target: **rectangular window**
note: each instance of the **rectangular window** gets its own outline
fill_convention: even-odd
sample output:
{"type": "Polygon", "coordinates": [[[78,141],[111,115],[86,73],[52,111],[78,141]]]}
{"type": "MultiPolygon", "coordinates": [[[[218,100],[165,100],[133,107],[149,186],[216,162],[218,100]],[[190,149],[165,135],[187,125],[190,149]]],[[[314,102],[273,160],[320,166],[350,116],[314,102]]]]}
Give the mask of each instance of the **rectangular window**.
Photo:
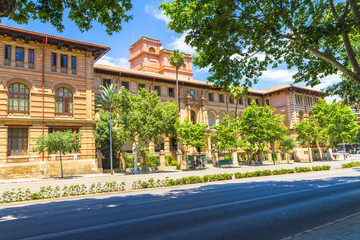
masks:
{"type": "Polygon", "coordinates": [[[295,95],[296,103],[296,105],[303,105],[303,100],[301,95],[295,95]]]}
{"type": "Polygon", "coordinates": [[[25,155],[27,154],[28,144],[28,128],[8,128],[8,139],[7,154],[8,156],[17,155],[25,155]]]}
{"type": "Polygon", "coordinates": [[[129,82],[126,82],[122,81],[121,84],[121,86],[128,90],[129,90],[129,82]]]}
{"type": "Polygon", "coordinates": [[[214,101],[213,93],[208,93],[209,102],[210,101],[214,101]]]}
{"type": "Polygon", "coordinates": [[[72,74],[76,74],[76,58],[77,57],[73,56],[71,58],[71,64],[72,74]]]}
{"type": "Polygon", "coordinates": [[[312,106],[312,98],[311,97],[306,97],[305,99],[307,107],[308,106],[312,106]]]}
{"type": "Polygon", "coordinates": [[[242,105],[243,105],[243,99],[241,97],[239,100],[239,104],[242,105]]]}
{"type": "Polygon", "coordinates": [[[259,101],[259,99],[255,99],[256,104],[259,106],[260,106],[259,101]]]}
{"type": "Polygon", "coordinates": [[[57,54],[55,53],[51,53],[51,70],[52,72],[56,72],[57,70],[56,65],[57,67],[57,54]]]}
{"type": "Polygon", "coordinates": [[[231,97],[229,97],[229,102],[230,104],[234,104],[234,99],[231,97]]]}
{"type": "Polygon", "coordinates": [[[35,59],[34,53],[34,49],[29,49],[28,52],[28,61],[29,67],[30,69],[34,69],[34,57],[35,59]]]}
{"type": "Polygon", "coordinates": [[[57,54],[55,53],[51,53],[51,66],[56,66],[57,64],[57,54]]]}
{"type": "Polygon", "coordinates": [[[266,105],[269,106],[270,106],[270,100],[268,99],[266,99],[266,105]]]}
{"type": "Polygon", "coordinates": [[[5,59],[11,60],[11,46],[10,45],[6,45],[5,48],[5,59]]]}
{"type": "Polygon", "coordinates": [[[24,62],[24,48],[18,47],[16,47],[16,61],[24,62]]]}
{"type": "Polygon", "coordinates": [[[219,94],[219,102],[222,102],[223,104],[224,100],[224,95],[223,94],[219,94]]]}
{"type": "Polygon", "coordinates": [[[68,56],[66,55],[61,55],[61,67],[63,68],[67,68],[68,66],[68,56]]]}
{"type": "Polygon", "coordinates": [[[248,106],[250,106],[252,101],[252,99],[251,98],[247,98],[247,102],[248,106]]]}
{"type": "Polygon", "coordinates": [[[103,81],[102,85],[105,87],[109,86],[110,84],[111,86],[111,79],[103,79],[103,81]]]}
{"type": "Polygon", "coordinates": [[[161,96],[160,86],[154,86],[154,91],[157,91],[159,97],[160,96],[161,96]]]}
{"type": "Polygon", "coordinates": [[[141,88],[145,89],[145,84],[139,84],[138,87],[139,91],[141,88]]]}
{"type": "Polygon", "coordinates": [[[175,97],[175,93],[174,88],[169,88],[169,97],[175,97]]]}

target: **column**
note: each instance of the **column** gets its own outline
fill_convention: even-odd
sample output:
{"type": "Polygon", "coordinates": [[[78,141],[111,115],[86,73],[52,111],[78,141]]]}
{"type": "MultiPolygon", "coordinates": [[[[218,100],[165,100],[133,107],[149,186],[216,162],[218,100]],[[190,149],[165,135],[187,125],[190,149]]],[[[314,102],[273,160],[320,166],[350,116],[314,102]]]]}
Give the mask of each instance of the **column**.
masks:
{"type": "Polygon", "coordinates": [[[67,68],[68,74],[72,74],[71,63],[71,55],[66,56],[68,57],[68,61],[67,68]]]}
{"type": "Polygon", "coordinates": [[[238,159],[238,157],[237,150],[232,150],[231,153],[232,160],[233,162],[233,166],[239,166],[238,159]]]}
{"type": "Polygon", "coordinates": [[[26,46],[24,49],[24,68],[29,68],[28,63],[29,56],[28,55],[28,49],[26,46]]]}
{"type": "Polygon", "coordinates": [[[211,157],[213,166],[216,167],[218,164],[218,151],[214,150],[212,150],[211,153],[211,157]]]}
{"type": "Polygon", "coordinates": [[[207,136],[207,149],[206,153],[210,154],[212,150],[211,141],[211,137],[209,136],[207,136]]]}
{"type": "Polygon", "coordinates": [[[150,142],[149,145],[149,151],[153,153],[155,152],[155,146],[154,142],[150,142]]]}
{"type": "Polygon", "coordinates": [[[15,67],[16,65],[16,45],[11,45],[11,66],[15,67]]]}
{"type": "Polygon", "coordinates": [[[61,64],[61,54],[60,53],[56,53],[56,71],[60,73],[61,71],[61,66],[60,68],[61,64]]]}
{"type": "Polygon", "coordinates": [[[164,141],[164,149],[165,153],[169,153],[170,151],[170,138],[168,137],[166,137],[164,141]]]}
{"type": "Polygon", "coordinates": [[[164,168],[166,166],[165,161],[165,153],[162,149],[159,154],[160,166],[162,168],[164,168]]]}

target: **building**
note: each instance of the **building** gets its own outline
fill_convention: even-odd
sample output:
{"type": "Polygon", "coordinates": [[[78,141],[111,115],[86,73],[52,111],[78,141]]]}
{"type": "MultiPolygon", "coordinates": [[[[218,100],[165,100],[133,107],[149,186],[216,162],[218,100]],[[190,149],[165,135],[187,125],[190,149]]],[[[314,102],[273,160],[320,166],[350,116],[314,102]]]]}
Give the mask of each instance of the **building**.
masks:
{"type": "MultiPolygon", "coordinates": [[[[99,89],[101,85],[112,83],[120,87],[123,86],[135,95],[140,88],[144,88],[150,91],[156,90],[163,101],[175,101],[175,95],[176,80],[175,75],[175,68],[169,64],[167,57],[171,52],[165,49],[161,49],[161,41],[145,37],[142,38],[130,46],[130,63],[131,69],[122,68],[97,64],[94,65],[95,78],[95,89],[99,89]]],[[[220,121],[229,113],[230,118],[235,118],[235,100],[231,98],[228,92],[224,92],[221,88],[214,88],[213,84],[192,79],[192,67],[191,56],[185,54],[185,63],[179,72],[179,76],[180,120],[182,121],[187,118],[195,123],[207,124],[210,127],[220,121]]],[[[276,109],[276,113],[284,115],[286,118],[285,123],[293,133],[295,124],[300,121],[309,117],[312,107],[322,96],[322,92],[304,88],[288,85],[283,85],[261,91],[249,88],[248,95],[239,100],[238,111],[240,115],[242,111],[254,101],[261,106],[268,105],[276,109]]],[[[149,148],[154,151],[164,150],[166,152],[171,152],[177,147],[172,139],[162,139],[163,143],[161,146],[155,146],[150,143],[149,148]]],[[[306,155],[307,150],[300,149],[297,151],[299,160],[309,161],[306,155]]],[[[206,148],[200,150],[211,155],[212,145],[210,137],[208,137],[206,148]]],[[[124,148],[125,151],[132,152],[132,143],[129,142],[124,148]]]]}
{"type": "Polygon", "coordinates": [[[82,134],[82,143],[81,152],[67,155],[64,159],[64,175],[71,175],[85,173],[93,173],[99,171],[95,156],[95,145],[93,136],[94,106],[94,81],[93,62],[100,58],[109,48],[104,46],[66,39],[48,35],[4,26],[0,26],[0,178],[12,177],[41,176],[59,176],[60,166],[55,154],[42,156],[32,151],[36,139],[39,135],[69,128],[82,134]]]}
{"type": "MultiPolygon", "coordinates": [[[[143,37],[130,47],[130,69],[94,64],[99,59],[110,49],[109,47],[52,36],[0,25],[0,178],[7,178],[33,176],[59,176],[60,166],[56,154],[40,155],[32,151],[36,139],[39,135],[66,129],[82,133],[82,147],[79,153],[67,154],[64,159],[64,175],[102,172],[101,165],[97,160],[95,143],[93,134],[95,113],[94,96],[102,85],[113,83],[126,88],[135,95],[140,87],[151,91],[156,90],[162,100],[175,101],[175,69],[169,63],[167,58],[171,51],[162,48],[159,40],[143,37]]],[[[180,120],[189,119],[195,123],[207,124],[210,132],[212,126],[229,114],[231,119],[235,117],[235,100],[219,88],[214,88],[212,84],[192,79],[192,57],[186,54],[184,66],[179,70],[180,102],[180,120]]],[[[312,106],[321,96],[321,92],[289,85],[283,85],[262,91],[250,89],[247,96],[239,100],[239,115],[254,100],[259,106],[268,105],[275,108],[278,113],[286,116],[286,125],[293,131],[294,124],[309,116],[312,106]]],[[[169,155],[176,147],[173,139],[162,139],[163,144],[159,146],[150,143],[149,148],[153,151],[163,150],[169,155]]],[[[209,136],[206,148],[199,150],[208,154],[212,153],[212,144],[209,136]]],[[[123,150],[132,151],[132,143],[127,143],[123,150]]],[[[307,159],[305,152],[299,155],[298,159],[307,159]]]]}

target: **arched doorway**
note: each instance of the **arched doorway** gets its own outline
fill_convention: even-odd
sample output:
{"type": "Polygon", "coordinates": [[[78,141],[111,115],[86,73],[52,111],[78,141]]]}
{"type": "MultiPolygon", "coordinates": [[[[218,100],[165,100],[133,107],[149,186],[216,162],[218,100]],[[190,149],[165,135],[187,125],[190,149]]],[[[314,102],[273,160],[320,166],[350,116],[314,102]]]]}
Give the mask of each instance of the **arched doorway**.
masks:
{"type": "Polygon", "coordinates": [[[209,111],[208,114],[208,123],[209,127],[211,127],[216,124],[216,115],[213,111],[209,111]]]}

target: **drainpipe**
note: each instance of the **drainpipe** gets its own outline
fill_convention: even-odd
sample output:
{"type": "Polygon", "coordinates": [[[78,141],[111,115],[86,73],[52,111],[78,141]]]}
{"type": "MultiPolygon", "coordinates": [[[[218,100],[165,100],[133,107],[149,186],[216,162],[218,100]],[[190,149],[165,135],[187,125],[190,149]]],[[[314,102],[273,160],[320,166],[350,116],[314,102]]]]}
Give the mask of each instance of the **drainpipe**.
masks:
{"type": "MultiPolygon", "coordinates": [[[[43,45],[43,49],[42,64],[42,135],[44,135],[44,94],[45,76],[45,49],[47,45],[48,38],[46,37],[45,41],[45,45],[43,45]]],[[[42,153],[42,161],[44,161],[44,153],[42,153]]]]}

